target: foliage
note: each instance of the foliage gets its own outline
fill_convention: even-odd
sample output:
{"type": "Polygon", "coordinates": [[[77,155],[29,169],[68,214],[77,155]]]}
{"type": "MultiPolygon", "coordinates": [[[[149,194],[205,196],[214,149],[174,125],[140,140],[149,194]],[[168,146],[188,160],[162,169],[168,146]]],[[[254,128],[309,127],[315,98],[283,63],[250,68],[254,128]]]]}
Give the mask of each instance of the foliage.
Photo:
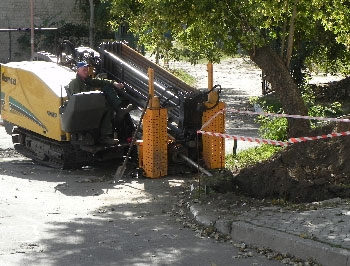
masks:
{"type": "Polygon", "coordinates": [[[312,49],[309,49],[309,53],[307,58],[305,60],[305,66],[307,66],[308,70],[316,73],[321,72],[334,74],[336,73],[340,73],[344,75],[350,75],[350,50],[342,43],[335,42],[336,36],[333,32],[325,31],[319,26],[320,30],[316,31],[320,34],[315,34],[314,40],[307,45],[312,47],[312,49]]]}
{"type": "MultiPolygon", "coordinates": [[[[287,141],[287,128],[288,124],[286,118],[282,118],[263,116],[258,116],[255,120],[259,125],[258,133],[260,137],[267,139],[282,141],[287,141]]],[[[255,106],[259,106],[264,112],[277,113],[282,113],[281,105],[274,97],[268,96],[261,97],[255,97],[250,99],[250,102],[255,106]]]]}
{"type": "MultiPolygon", "coordinates": [[[[308,115],[316,117],[335,117],[339,116],[343,114],[343,108],[341,103],[337,102],[325,103],[318,103],[316,97],[308,85],[304,85],[302,92],[303,98],[305,103],[308,108],[308,115]]],[[[287,118],[280,118],[264,116],[257,116],[256,121],[259,125],[258,134],[263,138],[275,140],[283,141],[287,140],[287,118]]],[[[282,113],[281,104],[277,101],[275,97],[271,95],[267,95],[262,97],[253,97],[249,100],[252,105],[261,107],[264,112],[278,113],[282,113]]],[[[318,121],[314,120],[310,120],[313,127],[319,126],[323,124],[318,121]]]]}
{"type": "MultiPolygon", "coordinates": [[[[101,41],[105,40],[109,40],[114,38],[114,33],[108,25],[108,21],[111,20],[110,11],[110,5],[109,1],[93,0],[94,8],[94,13],[95,13],[94,17],[95,45],[98,45],[101,41]]],[[[75,4],[83,13],[86,21],[90,20],[90,0],[75,0],[75,4]]],[[[85,37],[88,37],[88,33],[86,33],[85,37]]]]}
{"type": "MultiPolygon", "coordinates": [[[[39,27],[58,27],[57,31],[52,30],[48,31],[37,31],[35,35],[35,46],[38,50],[55,51],[59,43],[64,40],[68,40],[72,42],[77,46],[82,45],[88,45],[89,27],[85,24],[79,24],[65,23],[65,21],[60,21],[55,17],[47,17],[39,27]]],[[[110,19],[109,12],[110,5],[108,1],[104,2],[98,0],[94,0],[95,16],[95,36],[96,44],[98,44],[105,40],[114,39],[114,33],[107,25],[110,19]]],[[[89,20],[90,12],[89,0],[75,0],[76,6],[81,9],[87,21],[89,20]]],[[[17,41],[23,49],[27,49],[29,53],[30,45],[30,36],[28,32],[20,36],[17,41]]]]}
{"type": "MultiPolygon", "coordinates": [[[[309,86],[304,86],[303,90],[302,92],[305,103],[308,107],[309,112],[308,113],[309,116],[320,117],[335,117],[339,116],[343,114],[343,107],[341,103],[336,101],[337,102],[325,103],[318,103],[315,94],[313,94],[309,86]]],[[[313,127],[319,126],[321,123],[318,121],[312,121],[311,119],[311,123],[313,127]]]]}
{"type": "Polygon", "coordinates": [[[18,44],[20,49],[19,48],[19,52],[16,52],[16,56],[20,57],[25,55],[24,59],[25,57],[27,60],[27,56],[31,54],[31,40],[30,33],[22,33],[17,39],[18,44]]]}
{"type": "MultiPolygon", "coordinates": [[[[211,0],[198,1],[194,0],[101,0],[110,4],[111,17],[110,24],[115,30],[122,23],[128,23],[130,31],[139,36],[139,41],[144,44],[151,52],[160,53],[167,57],[186,55],[194,64],[203,57],[212,62],[218,62],[224,54],[232,55],[242,48],[247,52],[254,54],[255,49],[264,45],[271,45],[287,62],[288,51],[292,51],[291,55],[292,67],[296,69],[295,73],[302,73],[298,69],[309,67],[315,62],[306,58],[315,57],[324,51],[318,47],[334,47],[335,53],[326,53],[327,56],[337,56],[347,50],[349,40],[346,34],[349,30],[348,24],[349,16],[345,16],[349,6],[340,7],[344,5],[342,0],[331,1],[315,0],[309,1],[305,0],[281,1],[272,0],[256,1],[249,0],[237,1],[221,0],[217,1],[211,0]],[[183,49],[172,51],[179,42],[183,49]],[[331,21],[326,20],[330,17],[331,21]]],[[[342,62],[349,65],[344,56],[342,62]]]]}
{"type": "Polygon", "coordinates": [[[330,32],[334,33],[336,41],[343,44],[348,48],[350,47],[350,41],[348,37],[350,33],[350,4],[348,1],[340,0],[312,0],[312,5],[316,6],[318,7],[313,15],[315,19],[319,20],[324,28],[330,32]]]}
{"type": "MultiPolygon", "coordinates": [[[[36,50],[41,51],[49,51],[53,52],[57,47],[59,43],[64,40],[69,40],[76,44],[77,46],[86,43],[88,34],[88,28],[84,25],[76,25],[69,23],[62,25],[57,30],[45,31],[40,31],[36,32],[35,37],[35,44],[36,50]]],[[[23,49],[29,49],[30,45],[30,33],[26,33],[16,40],[23,49]]],[[[50,27],[54,26],[51,23],[50,27]]]]}
{"type": "Polygon", "coordinates": [[[181,69],[170,69],[169,71],[178,78],[187,84],[193,87],[195,87],[197,81],[196,78],[192,76],[185,71],[181,69]]]}
{"type": "Polygon", "coordinates": [[[259,162],[266,160],[273,156],[278,151],[282,150],[282,147],[270,145],[262,144],[262,145],[244,150],[236,154],[231,154],[226,156],[226,167],[231,170],[233,170],[236,168],[240,169],[256,163],[259,162]]]}
{"type": "Polygon", "coordinates": [[[264,116],[259,116],[257,120],[258,124],[260,125],[258,131],[259,135],[263,138],[268,139],[280,141],[286,141],[287,139],[287,128],[288,124],[286,118],[272,118],[264,116]]]}

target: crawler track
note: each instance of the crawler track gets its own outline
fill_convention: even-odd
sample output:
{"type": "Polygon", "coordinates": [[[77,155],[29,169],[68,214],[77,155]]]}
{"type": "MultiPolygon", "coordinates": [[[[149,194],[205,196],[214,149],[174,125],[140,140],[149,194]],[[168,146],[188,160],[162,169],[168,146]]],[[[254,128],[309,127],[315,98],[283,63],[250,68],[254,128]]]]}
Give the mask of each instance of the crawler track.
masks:
{"type": "Polygon", "coordinates": [[[70,169],[79,168],[85,165],[91,165],[94,161],[93,154],[82,150],[78,146],[74,146],[69,143],[61,142],[44,138],[37,134],[27,130],[20,128],[16,128],[13,133],[13,141],[15,149],[20,153],[25,156],[39,163],[50,167],[64,169],[70,169]]]}

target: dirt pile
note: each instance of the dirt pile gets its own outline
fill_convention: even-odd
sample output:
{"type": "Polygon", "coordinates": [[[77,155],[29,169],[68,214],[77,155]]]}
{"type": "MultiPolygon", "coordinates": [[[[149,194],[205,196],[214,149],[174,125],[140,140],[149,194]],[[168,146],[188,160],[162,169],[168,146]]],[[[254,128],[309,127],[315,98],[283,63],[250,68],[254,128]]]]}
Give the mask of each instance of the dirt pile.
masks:
{"type": "Polygon", "coordinates": [[[307,202],[318,201],[338,197],[345,198],[350,197],[350,182],[349,178],[350,168],[350,136],[331,139],[306,142],[294,144],[275,156],[269,160],[241,170],[238,174],[234,176],[233,185],[238,187],[238,189],[248,196],[259,198],[273,198],[284,199],[293,202],[307,202]]]}
{"type": "Polygon", "coordinates": [[[344,99],[349,99],[350,97],[350,77],[347,77],[343,79],[338,81],[334,81],[329,83],[317,84],[313,84],[311,87],[313,93],[319,101],[326,102],[330,102],[337,101],[344,102],[344,99]]]}
{"type": "MultiPolygon", "coordinates": [[[[284,199],[293,202],[306,202],[319,201],[337,197],[346,198],[350,197],[350,136],[337,137],[293,144],[273,157],[269,160],[241,170],[234,176],[233,185],[248,196],[259,198],[273,198],[284,199]]],[[[329,87],[318,88],[320,100],[330,102],[337,100],[341,100],[345,105],[349,102],[350,88],[350,79],[348,78],[336,83],[331,83],[329,87]]],[[[330,125],[314,131],[310,136],[318,136],[332,132],[345,132],[350,130],[350,123],[340,123],[336,125],[330,125]]]]}

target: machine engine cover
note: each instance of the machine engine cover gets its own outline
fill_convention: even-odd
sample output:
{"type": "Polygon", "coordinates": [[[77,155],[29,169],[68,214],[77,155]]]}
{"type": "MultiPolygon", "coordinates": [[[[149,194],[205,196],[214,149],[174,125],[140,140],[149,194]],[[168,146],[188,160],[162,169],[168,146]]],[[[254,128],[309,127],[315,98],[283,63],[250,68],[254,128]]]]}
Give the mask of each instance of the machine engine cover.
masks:
{"type": "Polygon", "coordinates": [[[84,92],[72,95],[66,105],[62,107],[60,112],[61,118],[61,126],[63,131],[70,133],[90,130],[99,128],[101,120],[103,116],[106,104],[106,100],[104,95],[98,91],[93,91],[89,92],[84,92]]]}

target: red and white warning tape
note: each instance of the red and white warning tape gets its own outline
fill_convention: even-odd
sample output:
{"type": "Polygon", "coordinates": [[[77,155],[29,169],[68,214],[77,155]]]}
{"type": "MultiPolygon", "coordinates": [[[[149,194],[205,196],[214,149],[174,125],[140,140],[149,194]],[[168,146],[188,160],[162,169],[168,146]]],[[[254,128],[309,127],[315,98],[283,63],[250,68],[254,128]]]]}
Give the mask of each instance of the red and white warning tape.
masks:
{"type": "Polygon", "coordinates": [[[237,113],[253,115],[258,115],[274,117],[294,118],[299,119],[316,120],[325,121],[344,122],[350,122],[350,119],[344,118],[334,118],[316,117],[310,116],[294,115],[284,114],[280,114],[265,112],[244,111],[231,108],[227,108],[229,109],[224,109],[220,111],[219,112],[219,113],[223,111],[237,113]]]}
{"type": "Polygon", "coordinates": [[[324,135],[307,137],[290,138],[286,142],[274,140],[258,138],[251,137],[247,137],[236,135],[231,135],[206,131],[202,130],[211,123],[211,121],[224,112],[232,112],[251,115],[260,115],[274,117],[285,117],[301,119],[316,120],[328,121],[345,122],[350,122],[350,119],[345,118],[331,118],[317,117],[296,115],[280,114],[262,112],[244,111],[230,108],[228,109],[223,109],[218,112],[205,123],[200,130],[197,131],[198,134],[203,134],[213,136],[239,140],[245,141],[254,142],[279,146],[286,146],[294,143],[310,141],[322,139],[331,138],[342,136],[346,136],[350,135],[350,131],[341,132],[337,133],[332,133],[324,135]]]}
{"type": "Polygon", "coordinates": [[[325,135],[309,137],[304,137],[292,138],[288,139],[289,144],[290,143],[293,143],[309,141],[322,139],[338,137],[342,136],[346,136],[350,135],[350,131],[344,131],[346,132],[332,133],[325,135]]]}
{"type": "Polygon", "coordinates": [[[268,144],[282,146],[286,146],[290,143],[279,141],[266,139],[250,137],[246,137],[237,135],[231,135],[219,133],[204,131],[199,130],[197,133],[202,134],[218,137],[222,137],[224,138],[240,140],[244,141],[255,142],[264,144],[268,144]]]}
{"type": "Polygon", "coordinates": [[[221,137],[229,139],[234,139],[244,141],[255,142],[263,144],[267,144],[279,146],[286,146],[290,144],[309,141],[322,139],[331,138],[342,136],[346,136],[350,135],[350,131],[343,132],[337,133],[331,133],[326,135],[307,137],[290,138],[286,142],[261,138],[247,137],[236,135],[231,135],[220,133],[211,132],[199,130],[197,133],[202,134],[218,137],[221,137]]]}

